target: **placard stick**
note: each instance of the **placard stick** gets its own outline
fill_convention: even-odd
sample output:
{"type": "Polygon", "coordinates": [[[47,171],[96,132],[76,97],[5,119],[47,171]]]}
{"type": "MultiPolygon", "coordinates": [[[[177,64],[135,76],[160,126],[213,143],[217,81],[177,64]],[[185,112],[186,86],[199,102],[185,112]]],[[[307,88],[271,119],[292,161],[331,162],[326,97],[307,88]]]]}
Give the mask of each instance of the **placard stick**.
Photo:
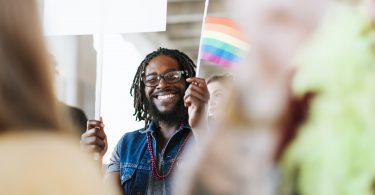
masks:
{"type": "Polygon", "coordinates": [[[98,34],[97,36],[98,40],[97,49],[97,61],[96,80],[96,84],[95,103],[95,119],[99,121],[101,116],[101,102],[102,82],[102,75],[103,69],[104,47],[104,35],[102,34],[98,34]]]}

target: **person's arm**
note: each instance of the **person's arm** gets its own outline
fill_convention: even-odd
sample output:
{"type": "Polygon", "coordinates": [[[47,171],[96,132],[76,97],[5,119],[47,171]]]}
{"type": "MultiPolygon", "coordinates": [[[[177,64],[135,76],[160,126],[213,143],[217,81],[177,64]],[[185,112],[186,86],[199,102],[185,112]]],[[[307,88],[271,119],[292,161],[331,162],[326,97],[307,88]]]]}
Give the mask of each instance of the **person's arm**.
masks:
{"type": "MultiPolygon", "coordinates": [[[[104,130],[104,125],[102,121],[98,121],[90,120],[88,123],[88,129],[81,137],[81,148],[87,151],[92,152],[97,152],[100,156],[99,162],[102,166],[102,158],[107,150],[108,147],[107,140],[104,130]]],[[[120,179],[120,165],[119,146],[117,145],[114,150],[110,159],[110,163],[108,164],[104,178],[104,182],[109,186],[115,188],[115,190],[124,194],[121,186],[120,179]]]]}
{"type": "Polygon", "coordinates": [[[118,143],[114,149],[114,152],[113,150],[108,166],[107,164],[106,173],[104,177],[104,182],[108,185],[114,188],[122,194],[126,194],[123,191],[121,184],[120,177],[120,154],[119,152],[120,148],[119,144],[121,143],[118,143]]]}
{"type": "Polygon", "coordinates": [[[185,93],[184,100],[185,106],[188,107],[189,120],[189,124],[191,128],[196,141],[199,144],[204,135],[208,131],[207,114],[207,106],[210,95],[205,80],[201,78],[194,77],[186,79],[190,85],[185,93]]]}

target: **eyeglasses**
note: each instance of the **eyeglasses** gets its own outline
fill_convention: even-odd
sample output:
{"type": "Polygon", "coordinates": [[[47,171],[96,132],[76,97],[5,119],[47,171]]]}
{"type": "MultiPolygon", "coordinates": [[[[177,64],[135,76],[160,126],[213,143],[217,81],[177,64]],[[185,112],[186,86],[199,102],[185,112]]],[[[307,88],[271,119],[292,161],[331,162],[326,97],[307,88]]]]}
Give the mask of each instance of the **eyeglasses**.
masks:
{"type": "Polygon", "coordinates": [[[169,84],[177,83],[178,82],[182,79],[182,75],[186,75],[184,71],[172,71],[163,74],[155,75],[148,75],[146,76],[142,79],[145,86],[152,87],[158,86],[162,77],[166,83],[167,82],[169,84]]]}

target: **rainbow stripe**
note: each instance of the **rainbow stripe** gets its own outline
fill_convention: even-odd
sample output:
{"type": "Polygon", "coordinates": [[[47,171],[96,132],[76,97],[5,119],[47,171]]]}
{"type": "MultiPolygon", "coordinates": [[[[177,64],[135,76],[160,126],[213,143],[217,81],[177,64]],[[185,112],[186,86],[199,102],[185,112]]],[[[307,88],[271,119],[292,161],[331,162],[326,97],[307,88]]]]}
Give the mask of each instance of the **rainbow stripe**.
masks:
{"type": "Polygon", "coordinates": [[[249,50],[249,45],[243,33],[235,22],[229,19],[224,18],[212,17],[206,17],[205,21],[201,46],[201,59],[227,68],[232,66],[234,64],[241,63],[245,57],[249,50]]]}

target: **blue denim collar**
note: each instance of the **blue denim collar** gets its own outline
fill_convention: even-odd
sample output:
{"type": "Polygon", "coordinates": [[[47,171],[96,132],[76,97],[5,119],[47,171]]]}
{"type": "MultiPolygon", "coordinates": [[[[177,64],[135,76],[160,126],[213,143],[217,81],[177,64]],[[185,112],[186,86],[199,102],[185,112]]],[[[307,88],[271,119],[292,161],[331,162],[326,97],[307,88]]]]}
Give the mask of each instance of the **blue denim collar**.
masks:
{"type": "MultiPolygon", "coordinates": [[[[150,133],[154,132],[157,128],[157,126],[155,122],[153,120],[147,127],[139,131],[141,133],[150,133]]],[[[178,132],[184,129],[191,129],[188,123],[189,122],[183,122],[181,126],[178,128],[176,132],[178,132]]]]}

